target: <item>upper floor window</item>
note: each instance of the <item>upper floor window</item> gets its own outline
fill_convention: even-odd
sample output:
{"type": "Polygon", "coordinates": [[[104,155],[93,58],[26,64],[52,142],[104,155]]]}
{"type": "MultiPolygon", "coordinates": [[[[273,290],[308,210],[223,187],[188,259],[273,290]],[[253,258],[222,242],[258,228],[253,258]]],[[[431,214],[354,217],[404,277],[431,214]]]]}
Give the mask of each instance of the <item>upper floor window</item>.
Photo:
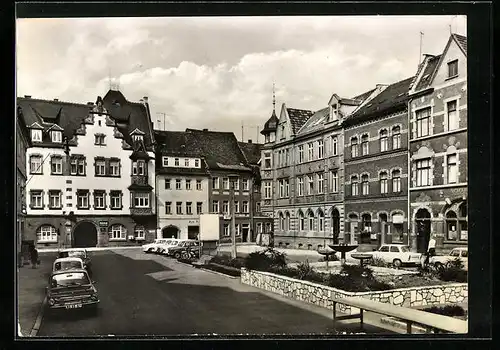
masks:
{"type": "Polygon", "coordinates": [[[165,214],[170,215],[172,214],[172,202],[165,202],[165,214]]]}
{"type": "Polygon", "coordinates": [[[322,140],[318,140],[318,158],[321,159],[324,157],[324,141],[322,140]]]}
{"type": "Polygon", "coordinates": [[[229,201],[223,201],[222,206],[222,213],[224,214],[228,214],[229,212],[229,201]]]}
{"type": "Polygon", "coordinates": [[[58,156],[53,156],[51,159],[51,174],[56,174],[54,175],[62,174],[62,167],[63,161],[62,157],[58,156]]]}
{"type": "Polygon", "coordinates": [[[43,173],[42,168],[42,156],[40,155],[31,155],[30,158],[30,174],[41,174],[43,173]]]}
{"type": "Polygon", "coordinates": [[[200,180],[196,180],[196,190],[202,190],[202,181],[200,180]]]}
{"type": "Polygon", "coordinates": [[[182,186],[181,179],[176,179],[176,190],[181,190],[182,186]]]}
{"type": "Polygon", "coordinates": [[[452,78],[453,77],[458,76],[458,60],[454,60],[450,62],[448,62],[448,78],[452,78]]]}
{"type": "Polygon", "coordinates": [[[388,178],[387,172],[381,172],[380,175],[380,193],[384,194],[387,193],[388,193],[388,181],[387,176],[388,178]]]}
{"type": "Polygon", "coordinates": [[[213,179],[212,177],[212,188],[215,189],[219,189],[219,179],[218,177],[214,177],[213,179]]]}
{"type": "Polygon", "coordinates": [[[431,107],[428,107],[423,109],[416,111],[416,121],[417,125],[416,126],[417,137],[421,137],[428,136],[430,133],[430,123],[431,107]]]}
{"type": "Polygon", "coordinates": [[[334,192],[338,192],[338,172],[336,171],[331,171],[331,191],[334,192]]]}
{"type": "Polygon", "coordinates": [[[401,174],[400,170],[393,170],[392,173],[392,192],[401,192],[401,174]]]}
{"type": "Polygon", "coordinates": [[[187,179],[186,178],[185,183],[186,190],[191,190],[191,181],[193,180],[189,179],[187,179]]]}
{"type": "Polygon", "coordinates": [[[31,129],[31,135],[32,141],[37,142],[41,142],[42,140],[42,130],[37,129],[33,129],[32,131],[31,129]]]}
{"type": "Polygon", "coordinates": [[[314,145],[312,142],[308,144],[308,161],[310,161],[314,159],[314,145]]]}
{"type": "Polygon", "coordinates": [[[362,194],[364,195],[368,195],[369,193],[369,180],[368,175],[362,175],[361,179],[362,183],[362,194]]]}
{"type": "Polygon", "coordinates": [[[141,135],[133,135],[133,141],[141,141],[143,140],[143,136],[141,135]]]}
{"type": "Polygon", "coordinates": [[[137,208],[149,208],[150,204],[149,203],[149,193],[134,193],[134,207],[137,208]]]}
{"type": "Polygon", "coordinates": [[[338,154],[338,138],[336,136],[332,136],[332,155],[334,155],[334,156],[338,154]]]}
{"type": "Polygon", "coordinates": [[[190,166],[190,162],[189,158],[185,158],[184,163],[185,167],[189,167],[190,166]]]}
{"type": "Polygon", "coordinates": [[[271,181],[268,181],[264,182],[264,198],[266,199],[270,199],[272,196],[272,185],[271,181]]]}
{"type": "Polygon", "coordinates": [[[319,173],[317,176],[318,176],[318,194],[320,194],[324,193],[324,175],[323,173],[319,173]]]}
{"type": "Polygon", "coordinates": [[[298,159],[299,163],[303,163],[304,161],[304,147],[303,145],[299,145],[298,148],[298,159]]]}
{"type": "Polygon", "coordinates": [[[369,151],[369,138],[367,134],[363,134],[361,138],[361,151],[362,155],[368,155],[369,151]]]}
{"type": "Polygon", "coordinates": [[[62,207],[61,198],[61,191],[59,190],[49,190],[49,208],[54,209],[58,209],[62,207]]]}
{"type": "Polygon", "coordinates": [[[229,178],[223,178],[223,189],[225,190],[229,190],[229,178]]]}
{"type": "Polygon", "coordinates": [[[358,141],[357,137],[352,137],[351,140],[351,157],[353,158],[358,156],[358,141]]]}
{"type": "Polygon", "coordinates": [[[122,206],[121,202],[122,192],[117,190],[114,190],[110,191],[110,208],[113,209],[121,209],[122,207],[122,206]]]}
{"type": "Polygon", "coordinates": [[[314,194],[314,180],[312,175],[308,175],[308,193],[306,194],[310,195],[314,194]]]}
{"type": "Polygon", "coordinates": [[[77,191],[77,208],[82,209],[88,209],[89,207],[89,191],[87,190],[79,190],[81,191],[77,191]]]}
{"type": "Polygon", "coordinates": [[[245,213],[249,213],[249,205],[248,201],[243,201],[242,206],[242,212],[245,213]]]}
{"type": "Polygon", "coordinates": [[[52,142],[57,143],[61,143],[62,141],[62,132],[60,131],[51,131],[51,134],[52,142]]]}
{"type": "Polygon", "coordinates": [[[165,179],[165,188],[166,190],[170,190],[172,189],[171,186],[171,179],[165,179]]]}
{"type": "Polygon", "coordinates": [[[250,183],[249,179],[244,179],[243,182],[243,191],[248,191],[249,189],[249,181],[250,183]]]}
{"type": "Polygon", "coordinates": [[[103,190],[95,190],[93,195],[94,197],[94,208],[97,209],[104,209],[106,206],[106,198],[105,191],[103,190]]]}
{"type": "Polygon", "coordinates": [[[450,184],[459,182],[457,181],[458,175],[457,158],[457,154],[451,154],[447,155],[447,182],[450,184]]]}
{"type": "Polygon", "coordinates": [[[40,190],[31,190],[30,193],[30,207],[33,209],[39,209],[43,208],[44,204],[43,203],[43,192],[40,190]]]}
{"type": "Polygon", "coordinates": [[[417,179],[416,184],[418,187],[423,186],[428,186],[432,183],[430,183],[431,169],[431,160],[429,157],[428,159],[424,159],[416,161],[416,174],[417,176],[416,181],[417,179]]]}
{"type": "Polygon", "coordinates": [[[299,177],[298,180],[298,196],[303,196],[304,194],[304,179],[303,177],[299,177]]]}
{"type": "Polygon", "coordinates": [[[459,128],[459,124],[457,108],[457,101],[455,100],[447,102],[447,112],[448,130],[454,130],[459,128]]]}
{"type": "Polygon", "coordinates": [[[186,214],[191,215],[193,214],[192,209],[192,202],[186,202],[186,214]]]}
{"type": "Polygon", "coordinates": [[[174,164],[175,166],[179,166],[179,158],[175,158],[174,160],[174,164]]]}
{"type": "Polygon", "coordinates": [[[203,203],[201,202],[197,202],[196,207],[196,211],[198,215],[201,214],[202,214],[203,210],[203,203]]]}
{"type": "Polygon", "coordinates": [[[383,152],[388,150],[388,133],[386,129],[384,129],[380,131],[380,151],[383,152]]]}
{"type": "Polygon", "coordinates": [[[395,149],[399,149],[401,146],[401,139],[400,126],[394,126],[392,130],[392,148],[395,149]]]}
{"type": "Polygon", "coordinates": [[[169,161],[168,157],[163,157],[162,159],[163,163],[163,167],[168,167],[169,165],[169,161]]]}
{"type": "Polygon", "coordinates": [[[113,159],[109,161],[109,168],[110,172],[109,172],[111,176],[120,176],[120,160],[118,159],[113,159]]]}
{"type": "Polygon", "coordinates": [[[105,168],[106,164],[104,159],[100,160],[96,160],[95,163],[95,175],[98,176],[104,176],[105,174],[105,168]]]}
{"type": "Polygon", "coordinates": [[[95,134],[95,145],[105,145],[105,135],[103,134],[95,134]]]}
{"type": "Polygon", "coordinates": [[[359,193],[359,188],[358,177],[356,176],[352,176],[351,179],[351,195],[353,196],[357,196],[359,193]]]}
{"type": "Polygon", "coordinates": [[[200,168],[200,160],[199,159],[195,159],[194,162],[194,166],[198,168],[199,166],[200,168]]]}
{"type": "Polygon", "coordinates": [[[132,163],[132,174],[135,175],[146,175],[146,168],[144,160],[137,160],[132,163]]]}
{"type": "Polygon", "coordinates": [[[264,168],[268,169],[272,167],[272,159],[271,152],[264,152],[264,168]]]}

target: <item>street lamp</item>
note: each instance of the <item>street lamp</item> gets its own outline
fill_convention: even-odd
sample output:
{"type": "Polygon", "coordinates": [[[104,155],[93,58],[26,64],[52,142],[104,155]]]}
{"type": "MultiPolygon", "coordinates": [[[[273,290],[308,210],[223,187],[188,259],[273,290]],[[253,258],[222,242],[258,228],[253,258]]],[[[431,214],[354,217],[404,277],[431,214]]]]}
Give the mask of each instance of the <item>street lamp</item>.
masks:
{"type": "Polygon", "coordinates": [[[231,226],[231,230],[232,252],[232,257],[233,259],[237,257],[236,237],[235,214],[235,182],[238,178],[238,175],[229,175],[230,189],[231,204],[230,204],[231,226]]]}

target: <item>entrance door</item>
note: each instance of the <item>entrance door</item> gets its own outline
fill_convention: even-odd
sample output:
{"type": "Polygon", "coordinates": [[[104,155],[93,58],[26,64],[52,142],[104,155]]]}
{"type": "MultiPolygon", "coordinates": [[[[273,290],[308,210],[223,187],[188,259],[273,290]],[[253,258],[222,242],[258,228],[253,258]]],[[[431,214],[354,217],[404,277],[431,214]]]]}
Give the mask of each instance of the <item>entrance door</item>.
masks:
{"type": "Polygon", "coordinates": [[[196,240],[198,239],[199,231],[199,226],[188,226],[188,239],[192,239],[196,240]]]}
{"type": "Polygon", "coordinates": [[[427,251],[428,243],[430,239],[431,223],[431,215],[428,210],[424,209],[419,209],[416,214],[415,220],[417,237],[417,253],[424,253],[427,251]]]}
{"type": "Polygon", "coordinates": [[[333,241],[334,245],[339,243],[340,223],[340,216],[339,212],[335,207],[332,211],[332,215],[331,219],[333,241]]]}
{"type": "Polygon", "coordinates": [[[162,230],[162,234],[163,238],[179,238],[179,229],[175,226],[171,225],[166,227],[162,230]]]}
{"type": "Polygon", "coordinates": [[[97,247],[97,231],[96,227],[93,223],[89,222],[80,222],[75,228],[73,232],[73,247],[78,248],[93,247],[97,247]]]}
{"type": "Polygon", "coordinates": [[[249,224],[242,224],[242,242],[248,242],[249,234],[249,224]]]}

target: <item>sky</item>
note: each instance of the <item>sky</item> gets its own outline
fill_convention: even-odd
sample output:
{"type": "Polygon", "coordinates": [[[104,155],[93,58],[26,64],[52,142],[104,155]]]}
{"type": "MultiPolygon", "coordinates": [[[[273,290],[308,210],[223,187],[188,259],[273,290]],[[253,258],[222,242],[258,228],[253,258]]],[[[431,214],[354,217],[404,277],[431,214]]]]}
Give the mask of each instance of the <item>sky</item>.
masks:
{"type": "Polygon", "coordinates": [[[316,110],[326,107],[332,94],[336,93],[342,97],[352,97],[374,88],[376,84],[390,84],[414,75],[420,59],[420,32],[424,33],[422,40],[422,53],[437,54],[442,52],[452,31],[466,36],[466,16],[283,16],[278,17],[203,17],[18,19],[16,31],[16,76],[17,96],[30,95],[34,98],[51,99],[81,103],[95,102],[98,96],[104,96],[112,83],[119,83],[119,89],[129,101],[137,102],[147,95],[155,128],[163,130],[183,130],[193,128],[234,132],[239,140],[264,142],[259,132],[273,110],[273,82],[275,86],[277,115],[283,103],[290,108],[316,110]]]}

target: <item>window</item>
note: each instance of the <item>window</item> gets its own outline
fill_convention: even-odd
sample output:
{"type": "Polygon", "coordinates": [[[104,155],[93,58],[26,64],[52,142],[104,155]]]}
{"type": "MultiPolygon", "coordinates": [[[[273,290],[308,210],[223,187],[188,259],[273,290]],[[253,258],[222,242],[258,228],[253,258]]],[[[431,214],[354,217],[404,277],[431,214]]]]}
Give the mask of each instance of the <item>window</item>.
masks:
{"type": "Polygon", "coordinates": [[[202,181],[200,180],[196,180],[196,190],[202,190],[202,181]]]}
{"type": "Polygon", "coordinates": [[[271,157],[271,153],[269,152],[265,152],[264,155],[264,166],[267,170],[268,169],[272,167],[271,157]]]}
{"type": "Polygon", "coordinates": [[[240,188],[239,183],[240,185],[239,179],[235,179],[233,182],[234,188],[235,191],[239,191],[239,186],[240,188]]]}
{"type": "Polygon", "coordinates": [[[184,165],[185,167],[189,167],[190,165],[190,160],[187,158],[185,158],[184,161],[184,165]]]}
{"type": "Polygon", "coordinates": [[[242,212],[245,213],[249,213],[249,205],[248,201],[243,201],[242,204],[242,212]]]}
{"type": "Polygon", "coordinates": [[[388,185],[387,172],[381,172],[380,175],[380,193],[384,194],[387,193],[388,193],[388,185]]]}
{"type": "Polygon", "coordinates": [[[416,162],[417,180],[417,185],[418,187],[423,186],[428,186],[430,185],[431,167],[431,160],[429,159],[422,159],[424,160],[419,160],[416,162]]]}
{"type": "Polygon", "coordinates": [[[235,236],[239,236],[240,234],[240,226],[241,225],[237,224],[235,226],[235,236]]]}
{"type": "Polygon", "coordinates": [[[266,181],[264,184],[264,198],[266,199],[270,199],[272,196],[272,185],[270,181],[266,181]]]}
{"type": "Polygon", "coordinates": [[[399,248],[395,246],[391,246],[390,248],[390,252],[400,253],[399,252],[399,248]]]}
{"type": "Polygon", "coordinates": [[[321,159],[324,157],[324,141],[322,140],[318,140],[318,158],[321,159]]]}
{"type": "Polygon", "coordinates": [[[104,176],[105,174],[105,160],[103,159],[101,160],[96,160],[95,163],[95,175],[98,176],[104,176]]]}
{"type": "Polygon", "coordinates": [[[57,143],[61,143],[62,141],[62,132],[60,131],[51,131],[51,134],[52,142],[57,143]]]}
{"type": "Polygon", "coordinates": [[[281,230],[285,230],[285,219],[283,215],[284,214],[280,212],[279,215],[279,229],[281,230]]]}
{"type": "Polygon", "coordinates": [[[304,194],[304,179],[303,177],[299,177],[298,180],[298,196],[303,196],[304,194]]]}
{"type": "Polygon", "coordinates": [[[430,135],[430,120],[431,108],[429,107],[417,111],[416,113],[417,125],[417,137],[422,137],[430,135]]]}
{"type": "Polygon", "coordinates": [[[104,209],[105,207],[105,193],[106,192],[97,190],[95,191],[94,192],[94,208],[97,209],[104,209]]]}
{"type": "Polygon", "coordinates": [[[149,198],[149,193],[135,193],[134,196],[134,208],[148,208],[150,207],[149,198]]]}
{"type": "Polygon", "coordinates": [[[229,190],[229,179],[227,178],[223,178],[223,189],[225,190],[229,190]]]}
{"type": "Polygon", "coordinates": [[[455,212],[449,210],[446,214],[447,237],[445,238],[448,240],[457,240],[458,234],[457,220],[457,216],[455,212]]]}
{"type": "Polygon", "coordinates": [[[34,209],[38,209],[43,208],[43,195],[41,190],[34,190],[30,191],[30,207],[34,209]]]}
{"type": "Polygon", "coordinates": [[[132,174],[135,175],[146,175],[145,162],[142,160],[137,160],[132,163],[132,174]]]}
{"type": "Polygon", "coordinates": [[[135,229],[135,237],[140,239],[144,239],[145,237],[145,230],[143,226],[136,226],[135,229]]]}
{"type": "Polygon", "coordinates": [[[105,135],[101,134],[95,134],[95,145],[105,145],[105,135]]]}
{"type": "Polygon", "coordinates": [[[72,175],[76,175],[78,171],[77,164],[78,166],[78,160],[75,158],[71,158],[70,163],[70,174],[72,175]]]}
{"type": "Polygon", "coordinates": [[[336,171],[331,171],[331,192],[338,192],[338,172],[336,171]]]}
{"type": "Polygon", "coordinates": [[[77,159],[77,174],[80,175],[85,175],[86,173],[85,168],[86,170],[86,167],[85,158],[81,157],[77,159]]]}
{"type": "Polygon", "coordinates": [[[41,225],[37,230],[37,241],[40,242],[57,242],[57,231],[55,227],[50,225],[41,225]]]}
{"type": "Polygon", "coordinates": [[[322,211],[319,211],[318,214],[318,231],[324,231],[324,215],[322,211]]]}
{"type": "Polygon", "coordinates": [[[84,209],[89,208],[89,192],[87,191],[81,191],[77,192],[77,208],[79,208],[84,209]]]}
{"type": "Polygon", "coordinates": [[[456,101],[451,101],[447,103],[447,110],[448,126],[448,130],[454,130],[459,128],[459,124],[457,108],[457,101],[455,100],[456,101]]]}
{"type": "Polygon", "coordinates": [[[202,214],[202,207],[203,203],[201,202],[197,202],[196,207],[197,209],[197,213],[198,215],[202,214]]]}
{"type": "Polygon", "coordinates": [[[168,167],[169,165],[169,161],[168,157],[163,157],[162,159],[163,163],[163,167],[168,167]]]}
{"type": "Polygon", "coordinates": [[[165,179],[165,189],[167,190],[171,190],[171,179],[165,179]]]}
{"type": "Polygon", "coordinates": [[[265,228],[266,232],[271,232],[272,228],[272,224],[270,223],[265,223],[265,228]]]}
{"type": "Polygon", "coordinates": [[[122,195],[121,191],[110,191],[110,208],[113,209],[120,209],[122,208],[121,201],[121,197],[122,195]]]}
{"type": "Polygon", "coordinates": [[[62,207],[61,202],[61,191],[57,190],[49,190],[49,208],[53,209],[60,208],[62,207]]]}
{"type": "Polygon", "coordinates": [[[212,204],[212,212],[215,213],[219,213],[219,201],[213,201],[212,204]]]}
{"type": "Polygon", "coordinates": [[[34,155],[30,156],[30,174],[41,174],[43,173],[42,168],[42,156],[40,155],[34,155]]]}
{"type": "Polygon", "coordinates": [[[362,194],[364,195],[368,195],[369,193],[369,179],[368,175],[362,175],[361,179],[362,183],[362,194]]]}
{"type": "Polygon", "coordinates": [[[34,129],[36,130],[31,130],[31,135],[32,141],[37,142],[41,142],[42,140],[42,130],[34,129]]]}
{"type": "Polygon", "coordinates": [[[256,224],[257,232],[259,234],[261,234],[263,231],[262,222],[261,224],[260,222],[256,224]]]}
{"type": "Polygon", "coordinates": [[[389,246],[383,246],[378,250],[381,252],[389,252],[389,246]]]}
{"type": "Polygon", "coordinates": [[[281,179],[279,181],[278,179],[279,187],[279,198],[283,198],[284,196],[284,190],[285,192],[284,185],[284,181],[285,180],[281,179]]]}
{"type": "Polygon", "coordinates": [[[227,201],[223,201],[222,208],[223,215],[224,214],[228,214],[229,212],[229,202],[227,201]]]}
{"type": "Polygon", "coordinates": [[[351,137],[351,157],[353,158],[358,156],[358,141],[357,137],[353,137],[352,139],[351,137]]]}
{"type": "Polygon", "coordinates": [[[318,194],[320,194],[324,193],[324,175],[325,174],[321,173],[317,175],[318,177],[318,194]]]}
{"type": "Polygon", "coordinates": [[[364,155],[368,155],[369,151],[369,138],[367,134],[363,135],[362,134],[361,141],[361,154],[364,155]]]}
{"type": "Polygon", "coordinates": [[[256,202],[256,212],[259,213],[261,212],[261,204],[260,202],[256,202]]]}
{"type": "Polygon", "coordinates": [[[290,161],[290,150],[288,148],[284,151],[285,153],[285,165],[289,165],[291,164],[290,161]]]}
{"type": "Polygon", "coordinates": [[[125,240],[126,238],[126,227],[120,224],[115,224],[111,226],[111,233],[110,240],[125,240]]]}
{"type": "Polygon", "coordinates": [[[314,160],[314,145],[312,142],[308,144],[308,161],[314,160]]]}
{"type": "Polygon", "coordinates": [[[51,174],[56,174],[54,175],[61,174],[62,174],[62,157],[58,156],[53,156],[51,159],[51,174]]]}
{"type": "Polygon", "coordinates": [[[332,155],[334,155],[334,156],[338,154],[338,140],[336,136],[332,136],[332,155]]]}
{"type": "Polygon", "coordinates": [[[120,176],[120,160],[110,160],[109,164],[110,174],[112,176],[120,176]]]}
{"type": "Polygon", "coordinates": [[[304,161],[304,147],[305,146],[302,145],[298,146],[298,159],[299,163],[303,163],[304,161]]]}
{"type": "Polygon", "coordinates": [[[182,214],[182,202],[176,202],[176,214],[182,214]]]}
{"type": "Polygon", "coordinates": [[[351,179],[351,195],[353,196],[357,196],[359,194],[358,181],[358,177],[356,176],[352,176],[351,179]]]}
{"type": "Polygon", "coordinates": [[[285,197],[288,198],[289,196],[289,179],[285,179],[284,181],[285,185],[285,197]]]}
{"type": "Polygon", "coordinates": [[[224,236],[230,236],[230,229],[229,224],[224,224],[224,236]]]}
{"type": "Polygon", "coordinates": [[[392,191],[395,192],[401,192],[401,174],[400,170],[393,170],[392,173],[392,191]]]}
{"type": "Polygon", "coordinates": [[[235,209],[234,208],[235,213],[240,213],[240,210],[239,201],[235,201],[234,203],[235,209]]]}
{"type": "Polygon", "coordinates": [[[244,191],[248,191],[249,189],[249,181],[250,183],[249,179],[244,179],[243,182],[243,189],[244,191]]]}
{"type": "Polygon", "coordinates": [[[309,212],[308,223],[308,227],[309,231],[313,231],[314,229],[314,216],[313,212],[309,212]]]}
{"type": "Polygon", "coordinates": [[[314,180],[312,175],[308,175],[308,193],[306,194],[310,195],[314,194],[314,180]]]}
{"type": "Polygon", "coordinates": [[[448,62],[448,78],[450,78],[458,76],[458,60],[454,60],[450,62],[448,62]]]}
{"type": "Polygon", "coordinates": [[[215,189],[219,189],[219,179],[218,177],[214,177],[213,179],[212,177],[212,188],[215,189]]]}
{"type": "Polygon", "coordinates": [[[174,161],[174,166],[178,167],[179,165],[179,158],[175,158],[174,161]]]}
{"type": "Polygon", "coordinates": [[[449,154],[451,155],[447,155],[447,180],[448,184],[457,183],[457,179],[458,175],[457,170],[457,155],[455,154],[449,154]]]}
{"type": "Polygon", "coordinates": [[[392,130],[392,149],[399,149],[401,146],[401,138],[400,127],[398,126],[394,126],[392,130]]]}
{"type": "Polygon", "coordinates": [[[299,213],[299,229],[300,231],[304,231],[305,229],[305,220],[304,215],[301,210],[299,213]]]}
{"type": "Polygon", "coordinates": [[[199,159],[195,159],[194,162],[194,166],[197,168],[201,167],[200,166],[200,160],[199,159]]]}
{"type": "Polygon", "coordinates": [[[185,182],[186,190],[191,190],[191,179],[186,179],[185,182]]]}
{"type": "Polygon", "coordinates": [[[190,215],[194,214],[192,212],[192,202],[186,202],[186,214],[190,215]]]}
{"type": "Polygon", "coordinates": [[[181,179],[176,179],[176,190],[181,190],[182,186],[182,184],[181,179]]]}
{"type": "Polygon", "coordinates": [[[172,214],[172,202],[165,202],[165,214],[169,215],[172,214]]]}
{"type": "Polygon", "coordinates": [[[383,152],[387,151],[388,149],[388,134],[386,129],[384,129],[380,131],[380,151],[383,152]]]}

